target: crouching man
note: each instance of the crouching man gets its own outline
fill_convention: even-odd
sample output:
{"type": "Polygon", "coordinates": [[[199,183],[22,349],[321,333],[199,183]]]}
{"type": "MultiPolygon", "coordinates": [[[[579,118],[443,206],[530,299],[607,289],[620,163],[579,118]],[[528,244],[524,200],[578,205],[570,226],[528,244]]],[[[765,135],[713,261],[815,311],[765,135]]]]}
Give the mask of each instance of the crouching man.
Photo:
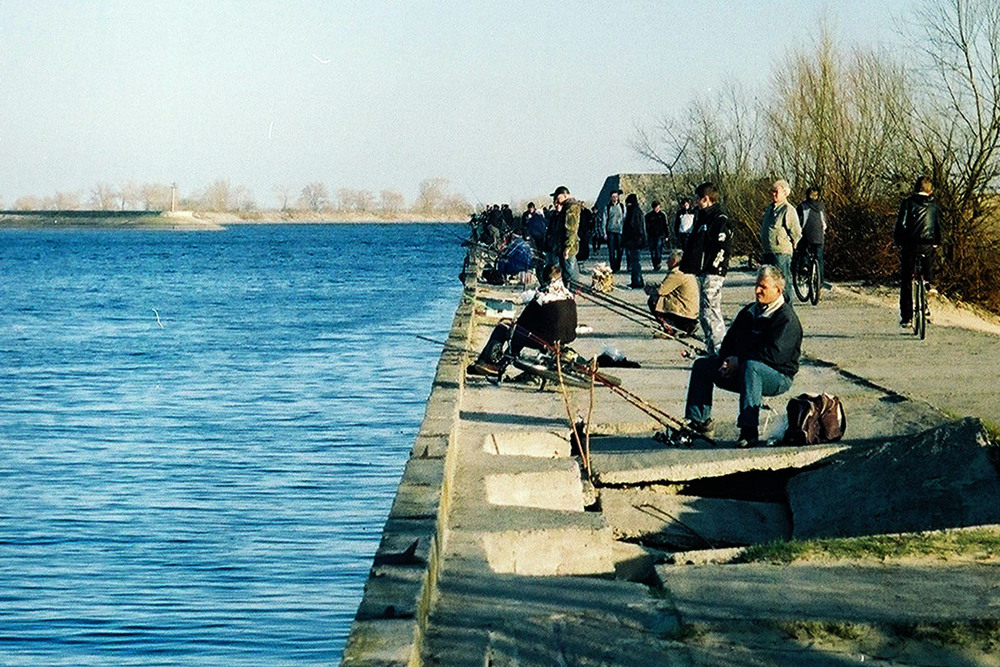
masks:
{"type": "Polygon", "coordinates": [[[681,271],[680,264],[683,252],[679,250],[671,250],[667,258],[668,271],[658,289],[650,288],[647,304],[651,312],[668,327],[690,335],[698,323],[700,293],[696,277],[681,271]]]}
{"type": "Polygon", "coordinates": [[[500,375],[504,369],[506,356],[516,357],[524,347],[544,349],[557,343],[570,343],[576,338],[577,316],[576,303],[571,292],[563,284],[561,268],[554,263],[546,269],[547,282],[544,287],[535,293],[515,322],[508,319],[498,323],[476,361],[469,365],[466,372],[471,375],[500,375]]]}
{"type": "Polygon", "coordinates": [[[764,265],[758,270],[755,291],[755,302],[746,306],[740,311],[724,338],[718,356],[703,357],[694,362],[689,382],[686,407],[687,424],[694,430],[710,436],[712,430],[711,409],[715,386],[740,394],[740,410],[737,422],[740,429],[738,447],[759,446],[759,415],[763,396],[775,396],[788,391],[798,370],[801,350],[802,329],[794,310],[784,299],[785,281],[781,270],[774,266],[764,265]]]}

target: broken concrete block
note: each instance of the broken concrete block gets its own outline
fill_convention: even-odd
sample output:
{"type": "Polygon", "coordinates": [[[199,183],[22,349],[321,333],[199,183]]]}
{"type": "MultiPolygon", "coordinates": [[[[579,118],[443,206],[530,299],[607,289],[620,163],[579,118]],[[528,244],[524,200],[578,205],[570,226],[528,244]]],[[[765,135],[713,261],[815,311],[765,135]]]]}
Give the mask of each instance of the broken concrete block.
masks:
{"type": "Polygon", "coordinates": [[[523,456],[545,458],[568,458],[570,454],[570,443],[567,433],[561,433],[542,431],[509,431],[492,433],[484,438],[483,449],[488,453],[505,456],[523,456]]]}
{"type": "Polygon", "coordinates": [[[493,572],[503,574],[518,574],[530,576],[579,575],[614,575],[615,565],[612,552],[613,538],[609,528],[567,527],[546,530],[524,531],[507,531],[483,534],[481,541],[490,567],[493,572]]]}
{"type": "Polygon", "coordinates": [[[967,418],[939,426],[919,434],[895,439],[873,447],[844,452],[826,467],[797,475],[787,485],[795,538],[842,537],[920,531],[995,523],[1000,522],[1000,478],[987,453],[988,440],[979,420],[967,418]]]}
{"type": "Polygon", "coordinates": [[[578,467],[575,461],[567,459],[564,468],[534,472],[508,473],[488,475],[485,480],[487,502],[494,505],[503,505],[584,512],[583,488],[578,467]]]}
{"type": "Polygon", "coordinates": [[[782,504],[666,494],[646,489],[603,489],[601,493],[602,513],[617,539],[642,539],[645,543],[668,546],[673,549],[712,549],[724,546],[745,545],[788,538],[792,531],[787,509],[782,504]]]}

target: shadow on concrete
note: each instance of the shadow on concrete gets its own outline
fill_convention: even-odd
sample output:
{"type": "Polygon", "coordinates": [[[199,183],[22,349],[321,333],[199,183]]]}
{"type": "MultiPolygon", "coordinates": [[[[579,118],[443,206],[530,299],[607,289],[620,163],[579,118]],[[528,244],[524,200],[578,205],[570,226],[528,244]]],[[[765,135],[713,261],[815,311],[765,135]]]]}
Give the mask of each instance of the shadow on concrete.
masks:
{"type": "Polygon", "coordinates": [[[463,411],[459,414],[461,419],[481,423],[496,423],[508,426],[512,423],[522,425],[551,427],[558,426],[569,428],[565,417],[539,417],[515,413],[472,411],[463,411]]]}

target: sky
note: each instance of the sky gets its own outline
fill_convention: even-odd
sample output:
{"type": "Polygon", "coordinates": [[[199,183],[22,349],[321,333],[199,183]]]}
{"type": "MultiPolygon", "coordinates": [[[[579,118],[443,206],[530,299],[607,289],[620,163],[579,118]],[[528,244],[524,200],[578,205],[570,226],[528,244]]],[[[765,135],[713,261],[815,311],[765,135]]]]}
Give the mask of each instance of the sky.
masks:
{"type": "Polygon", "coordinates": [[[656,170],[629,146],[637,130],[684,109],[694,96],[733,79],[765,93],[777,64],[791,50],[807,45],[822,19],[831,25],[840,43],[892,47],[901,43],[893,21],[913,3],[905,0],[770,0],[540,1],[382,2],[323,0],[0,0],[0,203],[10,207],[20,195],[51,196],[58,192],[80,192],[85,201],[97,183],[175,183],[186,196],[220,178],[249,189],[261,207],[275,206],[278,185],[298,192],[306,183],[323,182],[332,194],[339,188],[398,190],[411,202],[422,179],[443,178],[472,204],[521,200],[547,193],[563,183],[582,199],[594,198],[609,174],[656,170]]]}

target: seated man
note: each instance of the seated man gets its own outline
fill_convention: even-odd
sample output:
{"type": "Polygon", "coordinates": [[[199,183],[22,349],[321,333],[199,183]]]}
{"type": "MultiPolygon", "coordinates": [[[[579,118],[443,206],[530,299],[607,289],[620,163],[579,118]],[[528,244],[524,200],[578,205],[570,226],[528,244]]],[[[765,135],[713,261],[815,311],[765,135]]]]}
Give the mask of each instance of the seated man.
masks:
{"type": "Polygon", "coordinates": [[[657,290],[650,290],[648,305],[652,313],[669,327],[690,335],[698,323],[699,305],[699,289],[696,277],[681,271],[679,265],[683,252],[679,250],[673,250],[668,254],[667,261],[668,272],[657,290]]]}
{"type": "Polygon", "coordinates": [[[551,265],[546,269],[547,284],[535,293],[515,322],[504,320],[497,324],[476,361],[468,366],[466,373],[476,375],[496,375],[502,371],[505,349],[509,343],[509,356],[517,356],[523,348],[545,349],[558,343],[570,343],[576,338],[577,315],[576,304],[572,294],[563,284],[561,271],[558,265],[551,265]]]}
{"type": "Polygon", "coordinates": [[[482,276],[484,281],[490,284],[499,285],[505,284],[509,278],[531,270],[534,262],[534,253],[529,241],[514,235],[507,244],[500,252],[495,262],[495,268],[484,270],[482,276]]]}
{"type": "Polygon", "coordinates": [[[723,340],[718,356],[702,357],[694,362],[689,382],[686,407],[686,417],[692,430],[708,435],[712,432],[711,410],[714,386],[740,394],[740,410],[737,422],[741,430],[737,447],[759,446],[759,414],[763,396],[772,396],[787,392],[798,369],[802,337],[802,328],[793,308],[784,300],[785,281],[781,270],[774,266],[764,265],[758,270],[755,291],[755,302],[744,307],[739,313],[723,340]]]}

